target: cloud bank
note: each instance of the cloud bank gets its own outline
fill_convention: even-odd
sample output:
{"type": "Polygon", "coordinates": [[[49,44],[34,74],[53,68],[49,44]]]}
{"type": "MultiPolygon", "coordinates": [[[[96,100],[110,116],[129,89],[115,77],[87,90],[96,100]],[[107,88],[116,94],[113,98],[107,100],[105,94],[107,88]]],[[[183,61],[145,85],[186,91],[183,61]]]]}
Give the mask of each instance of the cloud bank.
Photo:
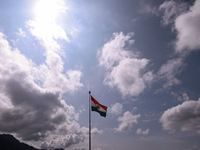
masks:
{"type": "Polygon", "coordinates": [[[179,105],[171,108],[165,111],[162,115],[160,119],[161,124],[162,122],[163,129],[171,131],[179,130],[184,131],[194,131],[200,134],[200,124],[199,126],[200,118],[200,99],[196,101],[192,100],[188,101],[186,101],[179,105]]]}

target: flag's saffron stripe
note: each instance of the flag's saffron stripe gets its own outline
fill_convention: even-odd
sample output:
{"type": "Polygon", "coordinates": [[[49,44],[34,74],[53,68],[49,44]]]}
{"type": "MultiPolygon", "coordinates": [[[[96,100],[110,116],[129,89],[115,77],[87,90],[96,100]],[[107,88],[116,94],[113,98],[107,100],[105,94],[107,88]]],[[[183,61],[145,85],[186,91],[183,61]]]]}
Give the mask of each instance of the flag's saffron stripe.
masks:
{"type": "Polygon", "coordinates": [[[98,112],[101,116],[106,117],[106,112],[99,111],[96,107],[92,106],[91,109],[92,107],[92,111],[94,111],[98,112]]]}
{"type": "Polygon", "coordinates": [[[107,111],[107,107],[103,105],[102,105],[96,100],[91,96],[91,100],[93,101],[95,105],[99,105],[101,107],[106,111],[107,111]]]}

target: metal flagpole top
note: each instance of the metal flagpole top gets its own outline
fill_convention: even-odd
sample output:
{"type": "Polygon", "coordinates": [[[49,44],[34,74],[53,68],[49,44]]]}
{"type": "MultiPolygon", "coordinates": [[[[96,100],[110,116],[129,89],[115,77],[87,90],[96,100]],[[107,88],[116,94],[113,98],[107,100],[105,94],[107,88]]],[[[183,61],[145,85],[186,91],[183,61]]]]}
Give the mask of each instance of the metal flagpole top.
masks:
{"type": "Polygon", "coordinates": [[[91,91],[89,89],[89,94],[91,94],[91,91]]]}

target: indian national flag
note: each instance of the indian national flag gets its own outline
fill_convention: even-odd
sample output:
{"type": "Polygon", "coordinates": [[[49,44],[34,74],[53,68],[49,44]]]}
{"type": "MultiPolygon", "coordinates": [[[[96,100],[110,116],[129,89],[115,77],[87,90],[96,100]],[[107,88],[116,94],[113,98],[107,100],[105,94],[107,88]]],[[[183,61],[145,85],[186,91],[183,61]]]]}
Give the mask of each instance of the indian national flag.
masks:
{"type": "Polygon", "coordinates": [[[96,100],[91,96],[91,107],[92,111],[94,111],[98,112],[101,116],[106,117],[107,109],[107,107],[103,105],[102,105],[96,100]]]}

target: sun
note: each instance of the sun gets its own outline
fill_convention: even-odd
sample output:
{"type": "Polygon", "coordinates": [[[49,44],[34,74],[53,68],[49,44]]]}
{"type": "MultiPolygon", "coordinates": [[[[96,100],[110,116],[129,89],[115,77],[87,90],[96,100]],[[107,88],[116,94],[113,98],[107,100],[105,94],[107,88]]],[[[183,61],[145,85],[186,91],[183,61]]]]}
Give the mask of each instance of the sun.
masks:
{"type": "Polygon", "coordinates": [[[49,47],[50,44],[53,50],[54,49],[59,49],[58,44],[53,40],[58,39],[63,39],[67,41],[69,41],[68,37],[67,37],[65,32],[61,26],[59,26],[60,21],[63,16],[62,17],[61,13],[65,13],[69,8],[66,5],[64,1],[65,0],[37,0],[33,9],[34,13],[34,19],[28,21],[27,24],[31,27],[30,29],[33,35],[34,35],[40,39],[45,46],[49,47]]]}
{"type": "Polygon", "coordinates": [[[60,12],[65,12],[65,11],[67,8],[63,1],[61,0],[38,0],[38,1],[35,6],[34,8],[34,12],[37,19],[38,20],[46,22],[52,21],[56,21],[55,20],[57,16],[60,12]]]}

